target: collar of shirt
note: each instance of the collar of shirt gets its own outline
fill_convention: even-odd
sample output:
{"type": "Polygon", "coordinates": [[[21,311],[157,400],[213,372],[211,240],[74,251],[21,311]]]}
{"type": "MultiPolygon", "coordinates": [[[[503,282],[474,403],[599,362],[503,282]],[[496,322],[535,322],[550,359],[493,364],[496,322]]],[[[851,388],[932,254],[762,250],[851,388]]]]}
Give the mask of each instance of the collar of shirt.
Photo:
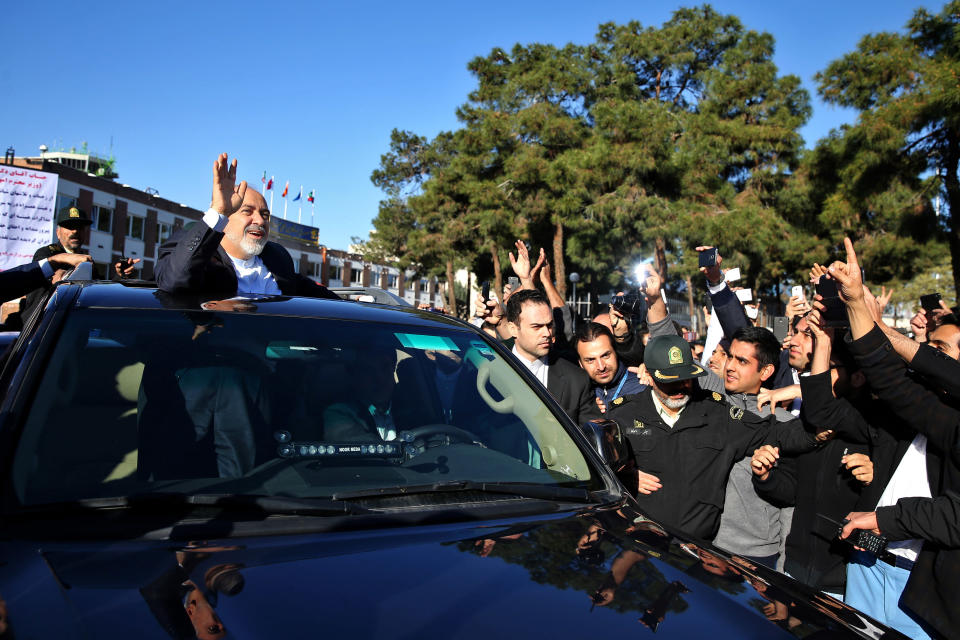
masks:
{"type": "Polygon", "coordinates": [[[673,428],[680,416],[682,412],[686,407],[686,405],[682,408],[674,415],[670,415],[657,397],[653,389],[650,392],[655,407],[661,418],[669,427],[673,428]]]}
{"type": "Polygon", "coordinates": [[[514,345],[512,352],[517,359],[523,363],[528,369],[541,383],[545,387],[547,386],[549,366],[548,363],[548,356],[544,356],[530,361],[518,351],[516,345],[514,345]]]}
{"type": "Polygon", "coordinates": [[[281,292],[272,273],[266,267],[259,256],[254,256],[248,259],[239,259],[228,254],[237,276],[238,284],[237,293],[279,295],[281,292]]]}

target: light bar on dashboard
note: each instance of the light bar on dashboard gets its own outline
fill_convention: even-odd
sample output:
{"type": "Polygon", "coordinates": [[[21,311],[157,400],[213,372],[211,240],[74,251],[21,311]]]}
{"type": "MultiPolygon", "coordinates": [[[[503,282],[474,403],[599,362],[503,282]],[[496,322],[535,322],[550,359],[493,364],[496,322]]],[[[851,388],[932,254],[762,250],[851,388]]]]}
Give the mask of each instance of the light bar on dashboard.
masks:
{"type": "Polygon", "coordinates": [[[274,436],[279,445],[277,451],[279,456],[285,458],[319,458],[342,457],[357,458],[368,457],[379,458],[404,456],[404,443],[399,441],[372,443],[338,443],[316,442],[296,442],[292,440],[292,435],[286,431],[277,431],[274,436]]]}

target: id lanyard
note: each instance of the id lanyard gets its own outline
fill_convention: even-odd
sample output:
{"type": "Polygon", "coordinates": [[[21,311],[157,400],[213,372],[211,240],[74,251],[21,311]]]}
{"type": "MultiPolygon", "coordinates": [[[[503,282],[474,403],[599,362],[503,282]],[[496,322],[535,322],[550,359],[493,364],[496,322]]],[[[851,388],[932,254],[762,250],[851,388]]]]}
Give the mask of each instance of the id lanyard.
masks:
{"type": "MultiPolygon", "coordinates": [[[[615,391],[613,397],[609,399],[610,402],[614,401],[619,395],[621,391],[630,372],[627,370],[625,370],[623,377],[621,381],[615,391]]],[[[603,398],[604,404],[607,404],[607,398],[603,398]]],[[[598,393],[600,390],[598,387],[598,393]]],[[[599,392],[598,395],[599,398],[599,392]]]]}

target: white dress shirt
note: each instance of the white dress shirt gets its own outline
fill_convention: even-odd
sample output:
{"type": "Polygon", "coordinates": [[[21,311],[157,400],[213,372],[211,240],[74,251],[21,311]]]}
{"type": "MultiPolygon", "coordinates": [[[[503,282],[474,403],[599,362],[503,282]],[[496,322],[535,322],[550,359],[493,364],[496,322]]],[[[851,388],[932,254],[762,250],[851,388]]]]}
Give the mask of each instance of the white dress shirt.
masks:
{"type": "MultiPolygon", "coordinates": [[[[927,438],[923,435],[917,434],[895,470],[877,504],[877,508],[890,506],[894,506],[900,498],[911,497],[931,498],[931,493],[927,474],[926,461],[927,438]]],[[[910,540],[894,541],[888,543],[887,550],[909,560],[915,561],[924,541],[917,539],[910,540]]]]}
{"type": "Polygon", "coordinates": [[[530,361],[518,351],[516,345],[514,345],[512,352],[528,369],[541,383],[546,389],[548,382],[549,365],[546,356],[530,361]]]}
{"type": "MultiPolygon", "coordinates": [[[[238,282],[237,294],[257,294],[280,295],[281,291],[273,275],[263,263],[259,256],[254,256],[248,259],[239,259],[228,255],[234,267],[238,282]]],[[[203,216],[203,221],[212,229],[222,233],[229,219],[211,207],[203,216]]]]}

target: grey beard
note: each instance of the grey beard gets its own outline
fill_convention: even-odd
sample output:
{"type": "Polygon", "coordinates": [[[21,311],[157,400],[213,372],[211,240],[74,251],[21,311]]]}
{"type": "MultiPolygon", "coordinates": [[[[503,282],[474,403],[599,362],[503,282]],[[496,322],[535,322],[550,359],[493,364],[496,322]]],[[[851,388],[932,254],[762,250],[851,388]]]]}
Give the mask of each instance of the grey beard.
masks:
{"type": "Polygon", "coordinates": [[[660,398],[661,403],[666,407],[670,409],[675,410],[681,409],[690,401],[690,396],[685,396],[681,399],[674,400],[668,397],[664,397],[660,398]]]}
{"type": "Polygon", "coordinates": [[[245,233],[239,234],[231,233],[227,235],[233,243],[236,245],[246,254],[252,257],[260,255],[266,243],[267,239],[263,238],[258,241],[252,238],[247,237],[245,233]]]}

